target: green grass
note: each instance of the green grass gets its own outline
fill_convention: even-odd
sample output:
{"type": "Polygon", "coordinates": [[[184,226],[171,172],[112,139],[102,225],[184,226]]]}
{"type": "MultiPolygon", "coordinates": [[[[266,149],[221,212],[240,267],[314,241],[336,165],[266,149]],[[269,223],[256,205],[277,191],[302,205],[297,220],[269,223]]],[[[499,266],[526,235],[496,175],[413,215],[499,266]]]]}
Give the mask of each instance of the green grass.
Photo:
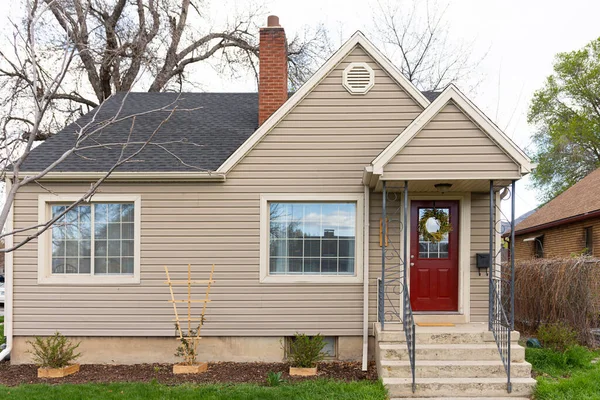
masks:
{"type": "Polygon", "coordinates": [[[600,357],[600,353],[580,346],[575,346],[562,353],[547,349],[526,349],[526,359],[532,364],[538,383],[535,393],[535,399],[540,400],[600,399],[600,362],[592,365],[591,361],[600,357]]]}
{"type": "Polygon", "coordinates": [[[185,400],[189,399],[216,400],[276,400],[280,399],[301,400],[333,399],[350,400],[386,400],[386,391],[381,382],[361,381],[348,383],[330,380],[316,380],[283,385],[276,387],[268,387],[249,384],[223,385],[212,384],[208,385],[195,385],[189,384],[170,386],[154,383],[123,383],[101,384],[23,385],[16,387],[10,387],[0,386],[0,398],[5,399],[50,400],[117,399],[139,400],[168,399],[185,400]]]}

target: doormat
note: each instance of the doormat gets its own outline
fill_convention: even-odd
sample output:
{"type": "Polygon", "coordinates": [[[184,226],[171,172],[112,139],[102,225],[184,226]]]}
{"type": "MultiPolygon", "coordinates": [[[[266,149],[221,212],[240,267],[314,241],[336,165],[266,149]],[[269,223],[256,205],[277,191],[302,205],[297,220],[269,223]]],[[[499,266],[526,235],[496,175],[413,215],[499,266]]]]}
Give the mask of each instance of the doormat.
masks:
{"type": "Polygon", "coordinates": [[[452,323],[426,323],[420,322],[422,323],[417,323],[415,324],[421,327],[452,327],[456,325],[452,323]]]}

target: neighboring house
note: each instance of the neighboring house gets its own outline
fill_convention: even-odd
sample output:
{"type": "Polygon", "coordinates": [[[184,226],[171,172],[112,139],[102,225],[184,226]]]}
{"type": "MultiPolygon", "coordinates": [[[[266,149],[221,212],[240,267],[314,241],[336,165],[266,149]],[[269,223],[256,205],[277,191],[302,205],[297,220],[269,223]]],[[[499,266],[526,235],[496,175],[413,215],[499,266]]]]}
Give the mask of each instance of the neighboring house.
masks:
{"type": "Polygon", "coordinates": [[[515,247],[516,259],[567,257],[578,254],[588,254],[600,258],[600,169],[597,169],[567,190],[546,204],[515,227],[515,247]]]}
{"type": "MultiPolygon", "coordinates": [[[[174,155],[153,146],[111,175],[92,199],[67,216],[66,220],[13,254],[11,262],[15,282],[9,336],[13,336],[11,362],[29,362],[26,341],[35,335],[49,335],[57,331],[81,341],[82,362],[130,363],[175,361],[174,317],[164,273],[165,265],[176,279],[186,277],[187,265],[192,264],[194,278],[203,279],[215,263],[215,274],[199,358],[210,361],[281,361],[285,356],[281,341],[299,332],[325,335],[336,359],[366,361],[375,357],[384,377],[386,357],[398,357],[404,332],[392,330],[408,307],[402,304],[401,255],[406,250],[410,263],[410,298],[416,323],[443,323],[441,328],[416,327],[418,335],[435,335],[430,340],[442,348],[449,365],[416,359],[418,367],[447,378],[450,385],[430,389],[432,396],[439,392],[497,396],[507,391],[503,363],[488,327],[489,279],[477,269],[476,254],[489,252],[490,215],[499,215],[490,205],[490,180],[496,202],[500,190],[532,171],[530,159],[452,84],[441,93],[421,93],[358,31],[288,100],[286,46],[284,31],[271,17],[269,27],[261,29],[259,93],[183,93],[180,107],[194,110],[177,111],[156,135],[174,155]],[[421,216],[431,212],[446,216],[452,229],[437,242],[416,233],[421,216]],[[406,181],[410,205],[400,206],[406,181]],[[402,209],[408,210],[407,223],[400,223],[402,209]],[[450,336],[438,335],[436,328],[453,332],[450,336]],[[386,274],[378,289],[384,259],[386,274]]],[[[38,184],[28,185],[18,192],[10,224],[19,229],[45,220],[78,195],[110,167],[118,155],[116,149],[104,148],[69,157],[38,184]]],[[[42,170],[72,144],[74,127],[68,127],[35,149],[21,170],[32,172],[42,170]]],[[[147,111],[174,102],[176,93],[131,93],[124,102],[123,113],[147,111]]],[[[533,384],[522,348],[513,342],[513,393],[529,394],[533,384]]],[[[116,113],[125,95],[116,94],[78,123],[103,119],[116,113]]],[[[138,117],[133,135],[142,139],[168,115],[167,111],[138,117]]],[[[130,130],[130,123],[110,126],[94,139],[102,143],[122,142],[130,130]]],[[[394,398],[410,390],[410,381],[386,381],[394,398]]],[[[405,358],[388,367],[405,374],[405,358]]],[[[437,230],[435,217],[426,229],[437,230]]],[[[420,356],[438,348],[420,349],[420,356]]],[[[498,249],[500,234],[492,244],[498,249]]]]}

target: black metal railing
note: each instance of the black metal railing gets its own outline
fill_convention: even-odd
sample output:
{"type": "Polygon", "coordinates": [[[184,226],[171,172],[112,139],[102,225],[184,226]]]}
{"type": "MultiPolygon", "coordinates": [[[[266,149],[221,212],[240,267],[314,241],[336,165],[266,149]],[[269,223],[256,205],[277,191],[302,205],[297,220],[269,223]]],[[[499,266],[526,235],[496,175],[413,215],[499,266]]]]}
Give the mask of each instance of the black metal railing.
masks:
{"type": "Polygon", "coordinates": [[[505,200],[510,194],[511,204],[511,213],[510,222],[511,226],[509,262],[502,260],[502,245],[496,252],[496,235],[504,234],[501,221],[497,221],[496,215],[504,216],[500,204],[496,204],[496,196],[493,181],[490,181],[490,218],[489,249],[490,256],[489,275],[489,329],[493,334],[502,361],[507,375],[507,392],[512,393],[511,374],[511,333],[514,329],[514,237],[515,197],[515,181],[512,182],[511,190],[504,193],[505,200]]]}
{"type": "Polygon", "coordinates": [[[388,193],[384,180],[382,192],[381,242],[382,252],[382,268],[381,277],[378,283],[378,318],[383,331],[386,322],[402,322],[407,344],[412,378],[412,391],[416,390],[415,373],[415,326],[408,288],[408,271],[407,267],[408,251],[408,233],[405,228],[408,224],[408,181],[404,182],[403,201],[400,200],[396,192],[388,193]],[[399,243],[401,234],[403,238],[403,255],[400,255],[399,243]],[[400,301],[402,301],[402,310],[398,310],[400,301]]]}

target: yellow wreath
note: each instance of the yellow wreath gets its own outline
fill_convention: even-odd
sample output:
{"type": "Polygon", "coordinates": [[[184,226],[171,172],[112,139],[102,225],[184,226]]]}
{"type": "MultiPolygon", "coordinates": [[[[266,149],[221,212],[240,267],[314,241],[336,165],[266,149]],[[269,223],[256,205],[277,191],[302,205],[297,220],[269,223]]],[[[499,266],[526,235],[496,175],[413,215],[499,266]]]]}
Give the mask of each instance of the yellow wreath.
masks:
{"type": "Polygon", "coordinates": [[[418,224],[419,233],[422,235],[425,240],[433,243],[437,243],[441,241],[445,235],[452,231],[452,227],[449,221],[449,216],[441,209],[428,209],[421,217],[418,224]],[[440,226],[439,230],[436,232],[429,232],[426,227],[426,224],[429,218],[433,218],[437,220],[440,226]]]}

